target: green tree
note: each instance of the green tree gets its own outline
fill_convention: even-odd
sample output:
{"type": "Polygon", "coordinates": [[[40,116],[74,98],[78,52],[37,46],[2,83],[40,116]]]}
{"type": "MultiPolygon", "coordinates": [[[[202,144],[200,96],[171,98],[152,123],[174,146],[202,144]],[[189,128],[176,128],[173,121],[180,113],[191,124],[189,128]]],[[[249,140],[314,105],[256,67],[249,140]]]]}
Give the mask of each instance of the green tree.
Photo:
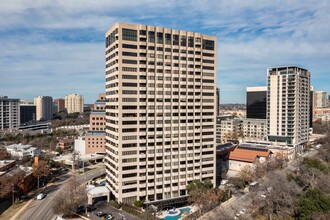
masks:
{"type": "Polygon", "coordinates": [[[296,205],[296,215],[298,219],[311,219],[311,216],[316,213],[325,213],[330,211],[330,196],[327,195],[320,190],[316,188],[312,189],[308,189],[304,195],[300,197],[296,205]]]}

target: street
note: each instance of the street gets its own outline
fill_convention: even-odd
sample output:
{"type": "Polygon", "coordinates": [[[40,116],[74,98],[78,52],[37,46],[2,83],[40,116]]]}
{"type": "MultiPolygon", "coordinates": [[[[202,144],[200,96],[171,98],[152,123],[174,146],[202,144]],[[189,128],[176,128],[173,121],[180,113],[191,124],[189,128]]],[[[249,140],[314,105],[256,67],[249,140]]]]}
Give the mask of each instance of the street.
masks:
{"type": "MultiPolygon", "coordinates": [[[[52,220],[56,217],[52,210],[53,207],[55,202],[55,198],[59,196],[65,196],[65,191],[64,187],[66,182],[69,177],[65,180],[57,183],[46,188],[43,192],[47,194],[47,196],[42,200],[37,200],[35,199],[29,206],[23,215],[21,216],[15,217],[22,220],[52,220]]],[[[94,178],[102,175],[106,173],[104,168],[100,168],[100,169],[93,170],[86,173],[82,175],[77,176],[77,183],[80,185],[94,178]]]]}

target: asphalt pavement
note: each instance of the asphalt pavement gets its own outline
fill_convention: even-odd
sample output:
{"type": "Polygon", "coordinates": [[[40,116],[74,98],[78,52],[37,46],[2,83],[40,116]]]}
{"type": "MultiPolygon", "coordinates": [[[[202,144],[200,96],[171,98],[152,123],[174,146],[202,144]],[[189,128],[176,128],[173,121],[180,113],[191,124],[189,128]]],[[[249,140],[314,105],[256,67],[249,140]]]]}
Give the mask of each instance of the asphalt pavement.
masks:
{"type": "MultiPolygon", "coordinates": [[[[58,196],[62,196],[64,197],[66,192],[64,188],[66,181],[70,178],[66,178],[61,181],[53,185],[46,187],[42,192],[48,195],[42,200],[36,200],[34,197],[34,201],[27,207],[27,209],[23,215],[18,217],[18,219],[23,220],[51,220],[55,219],[56,215],[54,214],[52,209],[58,196]]],[[[81,175],[77,175],[77,181],[78,185],[80,185],[106,173],[104,168],[99,168],[101,169],[92,170],[86,173],[81,175]]]]}

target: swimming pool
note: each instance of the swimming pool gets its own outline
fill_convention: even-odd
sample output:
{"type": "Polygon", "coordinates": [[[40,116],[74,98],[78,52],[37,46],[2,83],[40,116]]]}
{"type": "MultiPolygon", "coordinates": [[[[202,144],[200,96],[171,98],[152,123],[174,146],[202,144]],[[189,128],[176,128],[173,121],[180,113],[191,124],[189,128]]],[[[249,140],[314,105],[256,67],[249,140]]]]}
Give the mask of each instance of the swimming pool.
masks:
{"type": "Polygon", "coordinates": [[[183,213],[187,211],[189,213],[191,209],[190,207],[186,207],[184,208],[180,208],[179,211],[180,209],[180,214],[176,216],[167,216],[164,218],[162,219],[165,220],[176,220],[180,219],[183,213]]]}
{"type": "Polygon", "coordinates": [[[104,180],[100,182],[100,185],[105,186],[106,184],[106,180],[104,180]]]}

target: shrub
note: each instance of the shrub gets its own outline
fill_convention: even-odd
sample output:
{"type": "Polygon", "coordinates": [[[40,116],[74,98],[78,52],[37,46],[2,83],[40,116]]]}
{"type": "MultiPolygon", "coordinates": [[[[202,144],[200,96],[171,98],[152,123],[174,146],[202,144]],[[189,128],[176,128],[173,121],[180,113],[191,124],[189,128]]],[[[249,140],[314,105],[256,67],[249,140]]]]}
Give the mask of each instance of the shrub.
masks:
{"type": "Polygon", "coordinates": [[[143,201],[139,200],[138,200],[134,202],[134,205],[137,207],[141,208],[143,205],[143,201]]]}
{"type": "Polygon", "coordinates": [[[231,180],[232,184],[236,187],[235,188],[239,189],[243,189],[245,186],[245,181],[239,178],[232,178],[231,180]]]}
{"type": "Polygon", "coordinates": [[[115,208],[120,209],[121,207],[121,206],[117,201],[113,200],[112,200],[108,203],[115,208]]]}

